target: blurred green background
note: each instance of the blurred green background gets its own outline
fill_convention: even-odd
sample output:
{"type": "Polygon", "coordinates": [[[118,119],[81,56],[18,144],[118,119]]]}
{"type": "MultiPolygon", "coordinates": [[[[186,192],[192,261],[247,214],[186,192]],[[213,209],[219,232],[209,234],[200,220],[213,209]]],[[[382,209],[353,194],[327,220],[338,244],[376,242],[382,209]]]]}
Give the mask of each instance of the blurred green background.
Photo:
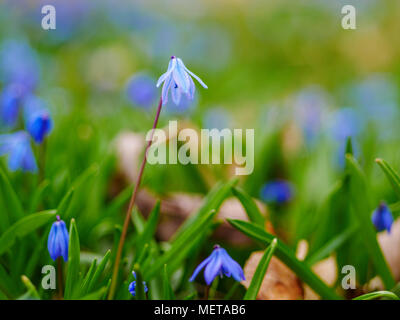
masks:
{"type": "MultiPolygon", "coordinates": [[[[400,2],[393,0],[328,1],[324,0],[291,1],[287,0],[259,1],[230,0],[214,1],[172,1],[85,0],[52,1],[6,0],[0,4],[0,93],[8,84],[3,71],[15,64],[35,80],[32,93],[46,101],[54,121],[54,128],[47,141],[45,176],[48,183],[41,208],[55,208],[75,180],[90,167],[98,174],[84,182],[75,193],[74,204],[66,218],[76,217],[83,250],[103,254],[110,245],[114,224],[122,224],[123,210],[111,210],[118,193],[129,185],[125,183],[114,184],[118,170],[114,139],[123,131],[146,132],[151,127],[160,90],[155,89],[156,80],[166,70],[170,55],[176,55],[209,86],[207,91],[197,85],[195,102],[184,101],[178,108],[170,103],[162,110],[160,128],[172,119],[184,120],[199,128],[221,127],[238,128],[254,128],[256,132],[256,156],[254,174],[241,178],[240,185],[251,195],[262,200],[264,184],[277,179],[290,182],[293,193],[285,205],[271,206],[270,211],[278,215],[277,231],[292,247],[301,239],[312,240],[321,221],[317,210],[344,170],[344,154],[346,139],[351,136],[355,155],[365,171],[370,189],[369,199],[372,211],[382,199],[390,203],[395,201],[395,194],[374,161],[378,157],[385,158],[395,169],[400,166],[399,144],[400,140],[399,118],[400,44],[400,2]],[[42,30],[41,25],[41,7],[46,4],[54,4],[57,14],[56,30],[42,30]],[[344,4],[353,4],[357,11],[357,30],[343,30],[341,9],[344,4]]],[[[179,165],[165,166],[148,166],[143,184],[161,197],[175,191],[205,194],[214,183],[231,177],[231,171],[227,167],[207,168],[200,172],[195,168],[179,165]]],[[[10,178],[26,208],[36,209],[31,196],[37,188],[37,175],[9,172],[10,178]]],[[[16,130],[0,126],[1,133],[16,130]]],[[[0,207],[5,206],[7,199],[1,199],[0,207]]]]}

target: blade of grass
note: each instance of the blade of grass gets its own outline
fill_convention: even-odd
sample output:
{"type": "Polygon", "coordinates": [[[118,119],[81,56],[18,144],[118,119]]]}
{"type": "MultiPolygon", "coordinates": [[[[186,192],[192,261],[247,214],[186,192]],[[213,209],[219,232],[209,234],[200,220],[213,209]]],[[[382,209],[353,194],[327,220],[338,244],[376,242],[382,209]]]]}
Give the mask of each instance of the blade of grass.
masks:
{"type": "Polygon", "coordinates": [[[261,213],[259,209],[254,201],[250,196],[240,189],[238,188],[232,187],[232,192],[234,196],[238,198],[245,210],[250,220],[251,221],[260,226],[264,226],[265,220],[264,216],[261,213]]]}
{"type": "Polygon", "coordinates": [[[373,292],[362,295],[355,298],[352,300],[372,300],[382,298],[392,300],[400,300],[400,299],[397,295],[392,292],[388,291],[375,291],[377,292],[373,292]]]}
{"type": "Polygon", "coordinates": [[[250,284],[248,288],[244,297],[244,300],[254,300],[256,299],[263,280],[267,271],[270,261],[276,248],[278,243],[277,238],[274,238],[269,246],[265,251],[257,267],[250,284]]]}
{"type": "Polygon", "coordinates": [[[396,171],[384,160],[379,158],[375,160],[376,162],[381,168],[384,173],[391,184],[394,190],[400,198],[400,178],[396,171]]]}
{"type": "Polygon", "coordinates": [[[40,227],[47,223],[50,219],[54,218],[56,214],[56,210],[49,210],[37,213],[26,216],[15,223],[9,228],[4,232],[0,238],[0,254],[2,254],[8,250],[14,243],[17,238],[21,238],[28,235],[40,227]]]}
{"type": "Polygon", "coordinates": [[[353,227],[350,227],[329,241],[316,252],[305,259],[306,263],[311,266],[317,262],[327,257],[328,256],[333,252],[342,246],[346,241],[350,239],[350,238],[358,228],[357,226],[353,227]]]}
{"type": "Polygon", "coordinates": [[[381,278],[386,288],[390,288],[394,287],[395,283],[393,276],[377,241],[376,232],[371,221],[370,213],[371,211],[366,199],[368,199],[368,195],[365,177],[359,165],[352,155],[347,154],[346,157],[346,165],[351,175],[350,182],[350,197],[352,201],[351,203],[353,210],[362,230],[363,238],[366,248],[378,274],[381,278]]]}
{"type": "Polygon", "coordinates": [[[175,296],[171,286],[170,284],[169,277],[167,269],[167,265],[165,263],[163,271],[163,299],[168,300],[175,300],[175,296]]]}
{"type": "Polygon", "coordinates": [[[76,288],[79,284],[79,278],[80,256],[80,248],[79,237],[75,221],[75,219],[71,219],[70,225],[69,238],[69,244],[68,267],[65,288],[64,299],[71,299],[76,288]]]}

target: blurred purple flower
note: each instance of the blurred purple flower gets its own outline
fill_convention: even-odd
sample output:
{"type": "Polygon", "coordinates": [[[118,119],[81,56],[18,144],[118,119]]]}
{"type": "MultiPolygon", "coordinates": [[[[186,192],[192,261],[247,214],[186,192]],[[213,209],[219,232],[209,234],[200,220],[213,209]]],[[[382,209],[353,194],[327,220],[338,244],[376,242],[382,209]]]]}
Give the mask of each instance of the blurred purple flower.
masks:
{"type": "Polygon", "coordinates": [[[390,234],[392,223],[393,225],[393,217],[391,212],[389,208],[386,204],[383,201],[373,213],[372,217],[372,221],[374,225],[378,232],[385,230],[387,230],[390,234]]]}
{"type": "Polygon", "coordinates": [[[18,119],[19,111],[21,105],[22,97],[22,90],[20,85],[12,84],[5,87],[1,93],[0,100],[0,122],[4,124],[8,127],[14,127],[18,119]]]}
{"type": "Polygon", "coordinates": [[[168,101],[169,90],[171,91],[172,99],[175,104],[178,105],[180,104],[182,94],[185,94],[191,101],[194,97],[195,87],[192,77],[194,77],[204,88],[208,88],[202,80],[196,75],[188,69],[186,67],[181,59],[174,56],[172,56],[169,63],[167,72],[160,76],[157,82],[157,87],[164,83],[162,90],[162,100],[164,106],[168,101]]]}
{"type": "Polygon", "coordinates": [[[221,108],[213,108],[206,111],[204,116],[203,119],[203,124],[204,128],[210,129],[214,129],[215,128],[220,130],[225,128],[229,128],[231,124],[231,119],[229,114],[225,109],[221,108]]]}
{"type": "Polygon", "coordinates": [[[143,73],[139,73],[132,76],[128,81],[126,87],[126,92],[129,99],[133,104],[146,109],[150,108],[155,102],[157,98],[157,91],[154,86],[155,80],[148,75],[143,73]]]}
{"type": "Polygon", "coordinates": [[[293,186],[288,181],[282,180],[275,180],[267,183],[262,187],[261,192],[261,199],[268,203],[272,203],[283,204],[289,202],[293,197],[293,186]]]}
{"type": "Polygon", "coordinates": [[[21,94],[23,95],[35,89],[39,80],[40,70],[37,56],[33,50],[26,42],[17,40],[7,40],[1,45],[0,52],[0,78],[6,83],[18,84],[20,86],[21,94]]]}
{"type": "Polygon", "coordinates": [[[189,281],[193,281],[201,270],[205,267],[204,273],[204,277],[207,285],[210,285],[213,281],[218,275],[222,277],[224,275],[228,277],[233,277],[237,281],[241,281],[245,280],[244,272],[239,264],[234,260],[230,257],[226,250],[222,248],[218,245],[215,245],[213,251],[210,256],[205,259],[195,270],[189,281]]]}
{"type": "Polygon", "coordinates": [[[0,135],[0,155],[8,154],[8,166],[11,171],[19,170],[33,172],[37,172],[37,167],[33,152],[31,148],[30,139],[29,134],[24,131],[20,131],[10,134],[6,134],[0,135]]]}
{"type": "Polygon", "coordinates": [[[295,115],[295,120],[303,130],[305,137],[307,142],[311,143],[314,141],[321,129],[325,114],[327,110],[327,99],[325,91],[318,87],[310,87],[304,89],[297,94],[294,101],[295,115]]]}
{"type": "Polygon", "coordinates": [[[331,130],[333,138],[339,141],[343,141],[350,137],[354,137],[359,135],[362,131],[364,127],[364,123],[363,123],[362,119],[355,109],[347,108],[342,108],[335,111],[332,121],[331,126],[331,130]]]}
{"type": "Polygon", "coordinates": [[[50,114],[43,101],[35,96],[31,95],[24,102],[24,117],[25,121],[26,129],[30,134],[35,142],[39,144],[43,142],[44,139],[50,132],[52,130],[53,124],[50,114]]]}

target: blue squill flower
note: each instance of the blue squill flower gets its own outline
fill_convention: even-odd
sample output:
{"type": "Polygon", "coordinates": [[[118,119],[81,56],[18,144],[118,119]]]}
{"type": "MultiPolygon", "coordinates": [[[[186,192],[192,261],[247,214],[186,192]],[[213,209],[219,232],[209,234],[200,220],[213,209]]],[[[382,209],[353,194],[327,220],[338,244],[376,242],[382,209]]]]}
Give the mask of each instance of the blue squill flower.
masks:
{"type": "MultiPolygon", "coordinates": [[[[129,288],[128,288],[130,293],[131,293],[132,296],[136,296],[136,280],[134,281],[129,284],[129,288]]],[[[147,283],[143,281],[144,291],[145,293],[148,292],[148,288],[146,284],[147,283]]],[[[134,271],[132,273],[134,278],[136,279],[136,275],[134,271]]]]}
{"type": "Polygon", "coordinates": [[[391,212],[388,206],[383,202],[374,210],[372,217],[372,221],[374,225],[378,232],[385,230],[387,230],[390,234],[392,223],[393,225],[393,217],[391,212]]]}
{"type": "Polygon", "coordinates": [[[63,257],[64,261],[68,261],[69,236],[65,222],[61,220],[59,216],[57,216],[57,221],[53,223],[49,234],[48,241],[48,249],[51,258],[55,261],[58,257],[63,257]]]}
{"type": "Polygon", "coordinates": [[[25,94],[35,89],[37,85],[40,75],[40,69],[37,55],[27,42],[13,39],[10,39],[3,42],[0,48],[0,78],[6,83],[12,83],[20,85],[24,93],[25,94]]]}
{"type": "Polygon", "coordinates": [[[266,202],[282,204],[286,203],[292,199],[293,195],[293,189],[292,185],[288,182],[284,180],[276,180],[267,183],[262,187],[261,194],[261,198],[266,202]]]}
{"type": "Polygon", "coordinates": [[[220,275],[221,277],[224,275],[228,277],[233,277],[237,281],[241,281],[245,280],[244,273],[240,265],[234,260],[230,257],[226,250],[222,248],[218,245],[215,245],[213,251],[210,256],[205,259],[195,270],[193,274],[190,279],[190,281],[193,281],[201,270],[205,267],[204,273],[204,277],[208,286],[212,283],[216,276],[220,275]]]}
{"type": "Polygon", "coordinates": [[[30,134],[35,142],[39,144],[43,142],[44,138],[49,134],[53,126],[52,120],[49,112],[42,101],[38,97],[31,96],[26,99],[24,107],[24,115],[26,127],[27,130],[30,134]]]}
{"type": "Polygon", "coordinates": [[[157,94],[156,90],[154,86],[154,81],[149,75],[145,74],[135,74],[128,80],[126,88],[126,92],[129,99],[133,104],[146,109],[151,107],[156,100],[156,96],[157,94]]]}
{"type": "Polygon", "coordinates": [[[3,155],[8,154],[8,166],[11,171],[20,170],[32,172],[37,172],[37,167],[34,155],[31,147],[29,134],[24,131],[20,131],[10,134],[6,134],[0,135],[0,156],[3,155]]]}
{"type": "Polygon", "coordinates": [[[167,104],[169,91],[171,90],[171,94],[173,102],[177,105],[179,105],[181,99],[181,95],[184,94],[190,99],[194,99],[195,86],[192,77],[194,77],[204,88],[208,88],[206,84],[196,75],[186,68],[184,64],[181,59],[174,56],[172,56],[168,66],[168,71],[159,77],[157,84],[157,88],[164,82],[162,90],[162,97],[163,105],[167,104]]]}

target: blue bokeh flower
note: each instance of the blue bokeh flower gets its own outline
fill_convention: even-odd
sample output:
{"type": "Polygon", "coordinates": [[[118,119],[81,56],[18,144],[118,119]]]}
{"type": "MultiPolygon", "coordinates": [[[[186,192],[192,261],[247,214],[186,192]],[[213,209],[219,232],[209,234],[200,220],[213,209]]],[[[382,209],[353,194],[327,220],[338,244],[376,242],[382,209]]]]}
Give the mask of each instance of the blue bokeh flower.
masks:
{"type": "Polygon", "coordinates": [[[36,172],[37,168],[36,161],[31,147],[29,134],[24,131],[20,131],[10,134],[6,134],[0,135],[0,155],[8,154],[8,166],[11,171],[19,170],[31,172],[36,172]]]}
{"type": "Polygon", "coordinates": [[[174,56],[172,56],[168,66],[168,71],[159,77],[157,84],[157,88],[164,82],[162,90],[162,100],[164,106],[168,101],[168,96],[170,89],[173,102],[177,105],[179,105],[181,99],[181,95],[184,94],[190,99],[194,99],[195,86],[192,77],[194,77],[204,88],[208,88],[206,84],[196,75],[186,68],[186,67],[181,59],[174,56]]]}
{"type": "Polygon", "coordinates": [[[234,260],[230,257],[226,250],[222,248],[218,245],[215,245],[213,251],[210,256],[205,259],[195,270],[193,274],[190,279],[190,281],[193,281],[201,270],[205,267],[204,273],[204,277],[208,286],[212,283],[216,276],[220,275],[221,277],[224,275],[228,277],[233,277],[236,281],[240,281],[245,280],[244,273],[240,265],[234,260]]]}
{"type": "Polygon", "coordinates": [[[42,100],[34,96],[29,96],[26,100],[24,106],[24,115],[26,128],[32,137],[35,142],[39,144],[43,142],[44,138],[49,134],[53,126],[53,123],[49,112],[45,106],[42,100]]]}
{"type": "MultiPolygon", "coordinates": [[[[134,281],[129,284],[129,288],[128,288],[130,293],[131,293],[132,296],[136,296],[136,280],[134,281]]],[[[143,281],[144,291],[145,293],[148,292],[148,288],[146,284],[147,283],[143,281]]],[[[132,273],[134,278],[136,279],[136,275],[134,271],[132,273]]]]}
{"type": "Polygon", "coordinates": [[[64,261],[68,261],[69,236],[66,226],[65,221],[61,220],[59,216],[57,216],[57,221],[53,223],[49,234],[48,241],[48,249],[51,258],[55,261],[58,257],[63,257],[64,261]]]}
{"type": "Polygon", "coordinates": [[[387,230],[390,234],[392,223],[393,225],[393,217],[391,212],[388,206],[383,202],[374,210],[372,217],[372,221],[374,225],[378,232],[385,230],[387,230]]]}
{"type": "Polygon", "coordinates": [[[21,105],[22,97],[21,87],[18,85],[12,84],[5,87],[1,94],[0,99],[0,117],[1,123],[8,127],[14,127],[16,124],[18,119],[19,111],[21,105]]]}
{"type": "Polygon", "coordinates": [[[139,73],[132,76],[128,81],[126,87],[126,92],[129,99],[134,105],[144,108],[148,109],[155,103],[157,96],[156,88],[154,86],[154,80],[148,75],[143,73],[139,73]]]}
{"type": "Polygon", "coordinates": [[[38,59],[34,50],[29,45],[27,42],[20,40],[10,39],[5,41],[4,41],[0,48],[0,79],[9,84],[18,84],[23,92],[25,94],[35,89],[39,80],[40,74],[40,69],[38,59]]]}
{"type": "Polygon", "coordinates": [[[267,183],[262,187],[261,192],[261,197],[265,202],[283,204],[288,202],[292,199],[293,195],[293,189],[292,185],[288,182],[284,180],[275,180],[267,183]]]}

